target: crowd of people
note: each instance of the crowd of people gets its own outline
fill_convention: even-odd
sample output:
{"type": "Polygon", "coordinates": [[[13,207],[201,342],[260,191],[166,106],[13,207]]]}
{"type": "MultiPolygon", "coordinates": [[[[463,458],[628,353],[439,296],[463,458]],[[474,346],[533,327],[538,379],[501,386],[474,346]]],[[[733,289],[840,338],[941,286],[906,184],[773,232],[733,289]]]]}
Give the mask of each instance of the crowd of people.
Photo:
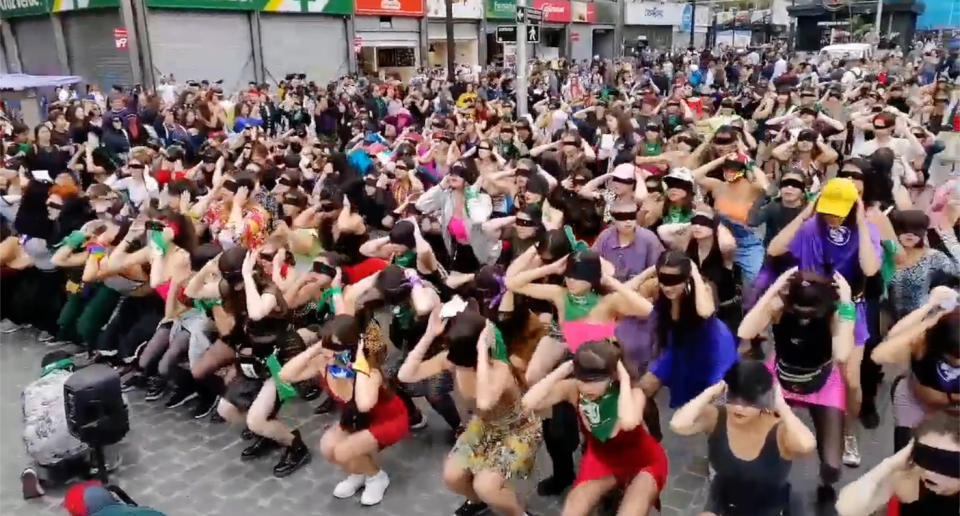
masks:
{"type": "Polygon", "coordinates": [[[445,485],[464,499],[454,514],[529,515],[515,487],[536,468],[550,473],[536,486],[539,496],[565,496],[563,515],[584,515],[611,503],[621,515],[647,515],[658,503],[670,468],[662,433],[706,434],[712,478],[704,513],[719,516],[786,515],[795,501],[788,477],[794,460],[819,461],[818,501],[845,516],[870,514],[885,504],[901,515],[957,514],[960,497],[960,183],[954,171],[960,156],[960,86],[935,49],[919,56],[806,61],[778,52],[693,52],[668,55],[651,51],[623,60],[530,62],[529,115],[515,109],[516,80],[507,68],[459,69],[453,82],[430,70],[404,80],[348,76],[322,86],[294,73],[275,87],[254,84],[234,94],[206,81],[60,98],[36,128],[6,118],[0,192],[3,333],[34,326],[42,343],[76,343],[96,361],[113,365],[129,389],[170,410],[192,402],[193,418],[217,417],[237,426],[249,443],[238,459],[253,460],[281,450],[273,475],[291,476],[317,455],[344,474],[332,495],[375,506],[384,498],[391,479],[377,458],[428,424],[416,398],[440,416],[455,443],[440,468],[445,485]],[[892,418],[896,433],[883,461],[837,493],[842,468],[860,466],[858,434],[892,418]],[[315,412],[340,414],[318,443],[306,442],[278,411],[298,399],[319,400],[315,412]],[[906,372],[881,391],[884,364],[906,372]],[[662,417],[653,396],[666,388],[671,417],[662,417]],[[891,411],[878,411],[878,397],[891,395],[891,411]],[[534,460],[543,444],[551,462],[534,460]],[[812,429],[796,413],[809,413],[812,429]]]}

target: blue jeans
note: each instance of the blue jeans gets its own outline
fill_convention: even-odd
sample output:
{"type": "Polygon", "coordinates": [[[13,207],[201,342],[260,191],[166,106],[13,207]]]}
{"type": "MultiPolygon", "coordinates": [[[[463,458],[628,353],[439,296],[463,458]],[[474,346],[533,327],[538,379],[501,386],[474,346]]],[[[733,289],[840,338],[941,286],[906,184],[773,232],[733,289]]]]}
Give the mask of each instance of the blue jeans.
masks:
{"type": "Polygon", "coordinates": [[[735,264],[740,268],[743,281],[743,291],[747,292],[762,268],[764,256],[764,249],[762,241],[754,232],[752,228],[730,219],[724,216],[720,216],[720,220],[731,232],[736,241],[737,247],[735,253],[735,264]]]}

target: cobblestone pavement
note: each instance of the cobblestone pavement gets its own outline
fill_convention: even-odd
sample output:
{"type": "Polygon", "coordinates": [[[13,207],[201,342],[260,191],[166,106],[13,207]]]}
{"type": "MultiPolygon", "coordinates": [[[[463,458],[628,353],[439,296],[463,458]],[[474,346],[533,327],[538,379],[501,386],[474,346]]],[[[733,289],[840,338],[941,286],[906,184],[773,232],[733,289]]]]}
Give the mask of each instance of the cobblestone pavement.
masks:
{"type": "MultiPolygon", "coordinates": [[[[187,407],[166,411],[159,402],[146,403],[140,390],[129,393],[132,429],[121,446],[122,466],[110,477],[136,500],[173,516],[212,515],[244,516],[283,515],[450,515],[461,501],[445,489],[441,479],[441,464],[449,445],[442,420],[427,408],[429,427],[386,451],[381,458],[392,482],[381,505],[372,508],[360,507],[358,498],[338,501],[330,493],[342,476],[316,453],[311,463],[286,479],[275,479],[270,472],[277,456],[243,464],[238,457],[244,445],[238,427],[190,419],[187,407]]],[[[9,335],[0,335],[0,449],[3,459],[0,468],[0,516],[65,514],[60,507],[63,489],[51,489],[46,497],[28,502],[21,499],[18,477],[26,461],[21,439],[19,394],[23,386],[36,377],[42,355],[52,349],[37,341],[34,330],[25,330],[9,335]]],[[[683,438],[667,433],[663,442],[670,460],[670,474],[662,500],[664,516],[698,515],[706,496],[706,445],[704,437],[683,438]]],[[[860,439],[863,464],[859,470],[845,469],[840,485],[845,484],[882,459],[893,445],[888,398],[884,398],[880,411],[885,424],[876,430],[863,432],[860,439]]],[[[315,448],[323,429],[334,422],[334,415],[312,416],[312,404],[300,401],[283,408],[281,417],[303,429],[305,441],[315,448]]],[[[817,463],[813,457],[796,462],[792,472],[793,491],[808,514],[819,514],[814,509],[817,463]]],[[[540,515],[559,515],[561,500],[541,498],[535,494],[535,482],[544,476],[546,468],[538,467],[534,477],[519,486],[533,513],[540,515]]],[[[666,410],[666,399],[662,392],[658,398],[665,430],[672,411],[666,410]]],[[[545,451],[541,449],[540,464],[550,463],[545,451]]],[[[809,419],[802,410],[800,415],[809,423],[809,419]]]]}

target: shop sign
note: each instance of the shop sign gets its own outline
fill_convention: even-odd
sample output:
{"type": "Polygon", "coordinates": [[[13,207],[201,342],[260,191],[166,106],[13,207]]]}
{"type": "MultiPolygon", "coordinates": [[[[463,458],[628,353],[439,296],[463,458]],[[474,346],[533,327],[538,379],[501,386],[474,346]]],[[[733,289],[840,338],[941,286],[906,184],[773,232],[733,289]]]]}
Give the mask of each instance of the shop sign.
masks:
{"type": "Polygon", "coordinates": [[[116,48],[119,50],[128,50],[128,33],[126,27],[118,27],[113,30],[116,48]]]}
{"type": "Polygon", "coordinates": [[[119,6],[118,0],[0,0],[0,18],[11,18],[88,9],[107,8],[115,8],[119,6]]]}
{"type": "Polygon", "coordinates": [[[580,40],[580,36],[579,32],[571,32],[571,34],[570,38],[572,42],[577,42],[580,40]]]}
{"type": "Polygon", "coordinates": [[[50,12],[50,6],[47,0],[0,0],[0,17],[5,18],[46,14],[50,12]]]}
{"type": "Polygon", "coordinates": [[[681,25],[682,31],[686,32],[690,32],[693,20],[693,9],[690,4],[686,4],[682,12],[681,19],[681,25]]]}
{"type": "MultiPolygon", "coordinates": [[[[452,16],[456,19],[479,19],[483,17],[484,9],[483,0],[452,0],[452,16]]],[[[445,18],[446,14],[445,0],[427,0],[427,13],[430,18],[445,18]]]]}
{"type": "Polygon", "coordinates": [[[484,0],[486,18],[491,19],[514,19],[515,14],[516,2],[508,0],[484,0]]]}
{"type": "Polygon", "coordinates": [[[571,2],[572,6],[572,21],[576,23],[597,23],[597,17],[596,4],[592,3],[580,2],[571,2]]]}
{"type": "Polygon", "coordinates": [[[424,0],[356,0],[356,14],[364,15],[405,16],[423,16],[424,12],[424,0]]]}
{"type": "Polygon", "coordinates": [[[145,0],[148,7],[155,8],[179,9],[218,10],[232,10],[293,13],[320,13],[342,15],[348,15],[354,12],[354,0],[349,0],[145,0]]]}
{"type": "Polygon", "coordinates": [[[628,3],[625,7],[625,23],[632,25],[668,25],[677,26],[681,25],[685,4],[666,3],[656,2],[638,2],[636,3],[628,3]]]}
{"type": "Polygon", "coordinates": [[[533,7],[542,11],[543,15],[543,21],[548,22],[568,23],[572,19],[570,2],[562,0],[534,0],[533,7]]]}

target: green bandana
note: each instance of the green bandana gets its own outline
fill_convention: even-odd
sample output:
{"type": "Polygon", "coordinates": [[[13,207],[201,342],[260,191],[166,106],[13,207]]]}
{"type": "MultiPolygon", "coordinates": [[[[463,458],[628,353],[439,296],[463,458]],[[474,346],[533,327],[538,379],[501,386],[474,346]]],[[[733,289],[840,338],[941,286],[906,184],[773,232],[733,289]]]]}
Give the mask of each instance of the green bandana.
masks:
{"type": "Polygon", "coordinates": [[[75,365],[73,358],[69,357],[68,358],[64,358],[48,364],[42,368],[40,377],[43,377],[55,371],[64,370],[75,365]]]}
{"type": "Polygon", "coordinates": [[[159,248],[161,255],[165,255],[169,247],[169,243],[164,240],[163,234],[161,231],[153,230],[148,230],[148,236],[149,240],[159,248]]]}
{"type": "Polygon", "coordinates": [[[619,385],[612,385],[602,397],[597,400],[590,400],[580,395],[579,409],[584,420],[588,423],[591,434],[599,441],[605,442],[611,438],[615,429],[618,418],[618,407],[619,385]]]}
{"type": "Polygon", "coordinates": [[[222,299],[206,299],[198,298],[193,300],[193,304],[194,308],[200,311],[207,312],[211,310],[214,306],[218,306],[222,305],[222,299]]]}
{"type": "Polygon", "coordinates": [[[576,238],[570,225],[564,225],[564,232],[571,246],[573,253],[589,250],[589,245],[585,242],[576,239],[576,238]]]}
{"type": "Polygon", "coordinates": [[[894,240],[885,240],[881,242],[883,251],[881,267],[880,271],[884,286],[884,289],[889,286],[896,272],[896,266],[895,257],[899,247],[898,242],[894,240]]]}
{"type": "Polygon", "coordinates": [[[77,250],[84,244],[87,239],[87,237],[85,233],[79,230],[74,230],[59,243],[56,247],[65,246],[71,249],[77,250]]]}
{"type": "Polygon", "coordinates": [[[417,259],[416,251],[411,249],[399,255],[394,257],[392,263],[395,265],[406,268],[414,268],[416,265],[416,257],[417,259]]]}
{"type": "Polygon", "coordinates": [[[644,156],[656,156],[662,154],[662,144],[658,142],[647,142],[645,145],[645,151],[644,156]]]}
{"type": "Polygon", "coordinates": [[[394,317],[400,328],[404,329],[408,329],[412,326],[415,316],[413,309],[407,303],[393,307],[394,317]]]}
{"type": "Polygon", "coordinates": [[[667,213],[663,217],[663,224],[684,223],[689,223],[693,215],[692,211],[680,207],[674,206],[669,209],[667,213]]]}
{"type": "Polygon", "coordinates": [[[568,292],[565,297],[565,321],[574,321],[586,317],[599,301],[600,295],[592,290],[581,297],[568,292]]]}
{"type": "Polygon", "coordinates": [[[501,332],[493,323],[487,323],[492,325],[494,336],[494,343],[491,349],[491,357],[492,359],[501,361],[510,364],[509,360],[507,348],[501,332]]]}
{"type": "Polygon", "coordinates": [[[293,385],[289,383],[283,382],[279,379],[281,367],[276,352],[267,357],[266,364],[274,381],[276,388],[279,402],[282,403],[297,396],[297,392],[293,385]]]}
{"type": "Polygon", "coordinates": [[[334,314],[335,310],[333,300],[333,296],[337,294],[342,294],[343,290],[341,287],[332,287],[324,290],[320,298],[316,304],[316,310],[319,312],[327,311],[334,314]]]}

